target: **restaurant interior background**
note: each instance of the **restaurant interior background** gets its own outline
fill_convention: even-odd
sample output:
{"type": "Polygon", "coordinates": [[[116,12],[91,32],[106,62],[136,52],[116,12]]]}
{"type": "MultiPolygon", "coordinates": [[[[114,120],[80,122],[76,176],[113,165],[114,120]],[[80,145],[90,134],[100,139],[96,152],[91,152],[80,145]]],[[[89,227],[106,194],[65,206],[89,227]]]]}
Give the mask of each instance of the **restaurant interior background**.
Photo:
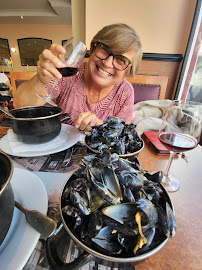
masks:
{"type": "Polygon", "coordinates": [[[74,37],[73,43],[74,47],[80,40],[85,42],[89,50],[90,41],[96,32],[104,26],[113,23],[122,22],[134,27],[142,39],[144,55],[138,74],[163,75],[168,77],[168,83],[167,87],[166,98],[173,98],[178,80],[183,59],[185,53],[191,27],[197,2],[197,0],[168,0],[170,1],[162,0],[95,0],[37,0],[33,1],[19,0],[8,0],[1,3],[0,10],[0,38],[7,39],[9,46],[12,62],[12,66],[1,65],[1,71],[8,72],[12,70],[17,71],[36,71],[36,66],[22,66],[18,46],[18,39],[31,38],[39,38],[48,39],[55,43],[62,44],[62,41],[74,37]],[[17,52],[10,51],[13,46],[17,52]],[[67,13],[70,14],[67,18],[67,13]]]}

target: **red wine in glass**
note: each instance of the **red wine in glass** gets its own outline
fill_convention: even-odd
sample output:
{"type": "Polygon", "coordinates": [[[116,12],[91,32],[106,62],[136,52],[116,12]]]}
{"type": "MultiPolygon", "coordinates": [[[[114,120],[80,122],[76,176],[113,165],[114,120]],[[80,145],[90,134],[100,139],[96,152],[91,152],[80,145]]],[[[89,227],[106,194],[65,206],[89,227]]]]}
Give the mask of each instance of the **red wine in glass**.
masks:
{"type": "Polygon", "coordinates": [[[61,68],[57,68],[60,73],[61,73],[63,77],[67,77],[72,76],[76,74],[78,70],[78,68],[72,67],[63,67],[61,68]]]}
{"type": "MultiPolygon", "coordinates": [[[[85,56],[87,48],[82,42],[79,42],[78,44],[71,54],[68,59],[65,59],[65,61],[66,67],[58,68],[58,70],[62,75],[64,77],[68,77],[74,75],[78,72],[78,68],[83,60],[83,59],[85,56]]],[[[52,99],[51,95],[53,92],[57,83],[57,79],[56,79],[52,87],[52,88],[46,96],[41,95],[37,93],[36,94],[36,95],[47,103],[51,104],[53,106],[57,106],[57,105],[52,99]]]]}
{"type": "Polygon", "coordinates": [[[193,137],[189,135],[177,133],[171,132],[163,132],[159,134],[159,138],[162,143],[168,148],[168,150],[175,152],[184,152],[193,149],[197,146],[198,143],[196,139],[193,137]]]}
{"type": "MultiPolygon", "coordinates": [[[[63,77],[67,77],[72,76],[76,74],[78,70],[78,68],[72,67],[64,67],[60,68],[57,68],[62,75],[63,77]]],[[[51,97],[51,93],[52,93],[57,83],[57,81],[56,79],[53,85],[51,90],[48,95],[44,96],[40,95],[41,94],[36,93],[37,96],[53,106],[56,106],[57,108],[57,104],[53,101],[52,101],[51,97]]]]}
{"type": "Polygon", "coordinates": [[[171,174],[169,172],[173,159],[176,153],[180,153],[191,150],[197,147],[200,138],[201,132],[201,122],[200,115],[201,105],[200,103],[182,100],[173,100],[167,110],[164,116],[163,121],[159,129],[158,135],[160,140],[170,152],[169,159],[165,171],[163,172],[162,179],[161,183],[167,191],[171,192],[175,192],[180,188],[180,184],[178,178],[171,174]]]}

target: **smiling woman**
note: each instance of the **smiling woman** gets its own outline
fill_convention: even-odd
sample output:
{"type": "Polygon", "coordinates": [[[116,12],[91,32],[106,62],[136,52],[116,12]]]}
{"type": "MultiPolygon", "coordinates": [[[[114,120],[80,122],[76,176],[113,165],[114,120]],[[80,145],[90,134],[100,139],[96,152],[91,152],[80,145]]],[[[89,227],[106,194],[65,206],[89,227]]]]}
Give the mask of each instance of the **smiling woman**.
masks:
{"type": "Polygon", "coordinates": [[[103,43],[99,42],[93,44],[94,48],[94,50],[96,57],[102,60],[106,60],[108,57],[113,56],[113,65],[116,69],[122,71],[120,70],[125,70],[131,63],[131,61],[126,57],[122,55],[114,55],[111,51],[111,50],[108,46],[103,43]]]}
{"type": "Polygon", "coordinates": [[[63,78],[58,69],[64,66],[57,56],[59,54],[65,54],[66,52],[62,46],[55,44],[51,45],[50,50],[44,50],[39,57],[37,75],[30,80],[20,85],[14,98],[14,106],[17,107],[32,105],[44,105],[43,101],[37,99],[36,93],[42,95],[47,95],[51,90],[53,83],[52,79],[57,79],[58,81],[52,98],[56,99],[56,104],[62,109],[63,113],[67,113],[70,117],[69,123],[74,125],[81,130],[91,131],[92,126],[99,125],[110,116],[115,116],[123,119],[127,122],[131,122],[132,118],[134,101],[134,91],[132,86],[125,78],[127,75],[134,76],[138,69],[142,56],[142,45],[139,37],[135,30],[125,24],[120,24],[109,25],[101,29],[94,37],[91,42],[90,55],[88,62],[81,65],[78,71],[75,75],[63,78]]]}

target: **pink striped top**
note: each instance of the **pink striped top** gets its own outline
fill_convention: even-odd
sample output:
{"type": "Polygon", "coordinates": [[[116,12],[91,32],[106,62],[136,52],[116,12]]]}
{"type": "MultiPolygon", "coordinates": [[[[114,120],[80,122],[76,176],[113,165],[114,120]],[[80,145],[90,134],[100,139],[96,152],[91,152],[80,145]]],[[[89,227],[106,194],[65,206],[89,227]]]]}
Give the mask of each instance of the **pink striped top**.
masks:
{"type": "MultiPolygon", "coordinates": [[[[55,88],[54,93],[54,97],[58,106],[63,110],[63,113],[67,113],[71,118],[71,120],[69,123],[73,124],[73,122],[78,116],[81,112],[85,112],[89,111],[95,114],[102,121],[106,120],[108,116],[115,116],[123,119],[127,122],[131,122],[132,120],[134,101],[134,91],[132,85],[125,79],[115,85],[107,97],[97,103],[89,104],[88,101],[84,86],[84,78],[85,62],[75,76],[67,77],[63,77],[58,83],[55,88]]],[[[47,91],[49,92],[54,81],[51,81],[46,87],[47,91]]]]}

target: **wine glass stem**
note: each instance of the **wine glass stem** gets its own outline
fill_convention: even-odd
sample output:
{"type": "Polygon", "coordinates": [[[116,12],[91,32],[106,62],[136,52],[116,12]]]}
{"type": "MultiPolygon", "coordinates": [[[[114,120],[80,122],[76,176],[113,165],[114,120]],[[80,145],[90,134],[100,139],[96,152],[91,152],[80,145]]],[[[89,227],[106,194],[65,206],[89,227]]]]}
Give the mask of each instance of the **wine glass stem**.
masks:
{"type": "Polygon", "coordinates": [[[56,79],[53,84],[51,89],[48,95],[51,99],[51,95],[54,90],[57,83],[58,82],[57,79],[56,79]]]}
{"type": "Polygon", "coordinates": [[[175,155],[175,152],[171,151],[170,150],[170,154],[168,163],[165,171],[164,174],[165,177],[168,177],[169,172],[173,159],[175,155]]]}

